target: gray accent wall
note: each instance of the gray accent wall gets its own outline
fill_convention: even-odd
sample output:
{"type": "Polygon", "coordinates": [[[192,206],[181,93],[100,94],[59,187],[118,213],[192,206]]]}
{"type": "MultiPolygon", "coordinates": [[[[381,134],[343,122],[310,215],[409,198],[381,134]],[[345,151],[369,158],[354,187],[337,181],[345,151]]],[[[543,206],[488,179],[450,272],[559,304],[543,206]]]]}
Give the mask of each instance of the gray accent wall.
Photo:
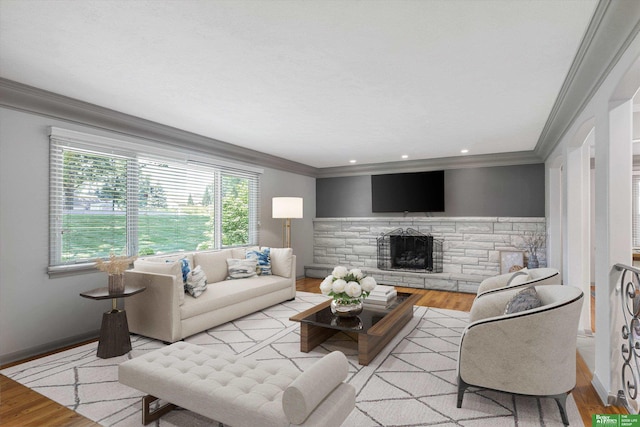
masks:
{"type": "MultiPolygon", "coordinates": [[[[544,163],[512,166],[483,167],[445,170],[445,212],[419,213],[409,213],[408,216],[436,216],[459,217],[476,216],[521,217],[545,217],[545,178],[544,163]]],[[[374,217],[407,216],[403,213],[372,213],[371,175],[356,176],[328,178],[317,178],[316,183],[316,214],[317,218],[342,217],[374,217]]],[[[416,194],[425,193],[420,189],[416,189],[416,194]]]]}

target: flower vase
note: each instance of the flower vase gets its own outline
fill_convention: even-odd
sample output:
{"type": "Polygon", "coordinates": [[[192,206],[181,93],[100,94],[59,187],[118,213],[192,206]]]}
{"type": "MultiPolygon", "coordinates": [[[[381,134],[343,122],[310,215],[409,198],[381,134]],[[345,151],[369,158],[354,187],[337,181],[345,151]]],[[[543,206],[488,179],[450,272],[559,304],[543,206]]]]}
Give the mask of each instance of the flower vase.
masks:
{"type": "Polygon", "coordinates": [[[108,277],[108,290],[109,294],[122,294],[124,291],[124,274],[110,274],[108,277]]]}
{"type": "Polygon", "coordinates": [[[363,310],[363,306],[361,301],[354,302],[348,303],[343,303],[333,299],[331,302],[331,310],[333,314],[339,317],[353,317],[359,315],[363,310]]]}
{"type": "Polygon", "coordinates": [[[539,267],[539,263],[538,260],[537,255],[533,254],[531,254],[527,262],[527,267],[530,269],[539,267]]]}

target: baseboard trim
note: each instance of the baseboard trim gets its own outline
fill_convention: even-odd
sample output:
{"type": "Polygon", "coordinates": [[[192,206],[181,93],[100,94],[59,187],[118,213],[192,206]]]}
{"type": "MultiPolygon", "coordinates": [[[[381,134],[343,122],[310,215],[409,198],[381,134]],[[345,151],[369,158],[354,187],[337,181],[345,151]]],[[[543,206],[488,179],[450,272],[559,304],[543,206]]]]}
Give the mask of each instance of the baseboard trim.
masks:
{"type": "Polygon", "coordinates": [[[100,330],[96,330],[87,333],[54,341],[26,349],[11,353],[0,355],[0,368],[5,368],[7,365],[22,361],[52,352],[65,349],[67,347],[82,343],[88,341],[93,340],[98,338],[100,334],[100,330]]]}
{"type": "Polygon", "coordinates": [[[609,393],[600,380],[597,374],[594,372],[591,383],[595,390],[603,405],[607,406],[611,405],[612,399],[616,399],[616,395],[610,395],[609,393]]]}

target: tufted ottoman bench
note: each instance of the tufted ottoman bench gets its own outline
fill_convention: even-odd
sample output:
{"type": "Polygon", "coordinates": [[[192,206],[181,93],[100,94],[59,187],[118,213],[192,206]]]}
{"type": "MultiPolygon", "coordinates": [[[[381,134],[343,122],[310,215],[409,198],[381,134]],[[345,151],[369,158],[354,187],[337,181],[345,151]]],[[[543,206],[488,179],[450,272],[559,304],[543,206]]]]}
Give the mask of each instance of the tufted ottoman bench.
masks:
{"type": "Polygon", "coordinates": [[[348,373],[348,362],[343,353],[335,351],[325,356],[304,372],[273,362],[260,362],[183,342],[179,342],[143,355],[118,365],[119,382],[149,394],[143,398],[142,417],[145,425],[155,420],[175,407],[179,406],[230,426],[238,427],[273,426],[340,426],[355,407],[355,390],[352,385],[344,383],[348,373]],[[148,405],[159,398],[170,403],[151,413],[148,405]]]}

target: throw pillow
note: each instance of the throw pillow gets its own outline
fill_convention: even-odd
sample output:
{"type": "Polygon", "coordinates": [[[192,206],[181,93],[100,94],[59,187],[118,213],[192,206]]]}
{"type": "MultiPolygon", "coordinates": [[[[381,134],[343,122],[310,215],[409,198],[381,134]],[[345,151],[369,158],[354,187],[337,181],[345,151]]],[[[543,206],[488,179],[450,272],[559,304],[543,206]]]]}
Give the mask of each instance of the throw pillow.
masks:
{"type": "Polygon", "coordinates": [[[256,269],[257,261],[254,259],[227,259],[228,269],[228,280],[231,279],[249,278],[250,277],[256,276],[256,269]]]}
{"type": "MultiPolygon", "coordinates": [[[[183,259],[178,260],[181,264],[182,278],[184,283],[186,284],[187,280],[188,273],[190,272],[190,268],[189,261],[185,258],[181,258],[183,259]]],[[[174,261],[168,260],[165,262],[169,263],[174,261]]]]}
{"type": "Polygon", "coordinates": [[[262,250],[250,250],[246,252],[246,259],[251,259],[257,261],[257,271],[258,275],[271,275],[272,273],[271,267],[270,248],[262,248],[262,250]]]}
{"type": "Polygon", "coordinates": [[[533,309],[542,306],[542,302],[539,297],[536,291],[535,287],[531,286],[524,289],[520,291],[514,296],[510,299],[505,308],[504,314],[511,314],[521,312],[527,310],[533,309]]]}
{"type": "Polygon", "coordinates": [[[271,248],[271,254],[270,256],[271,260],[272,274],[283,277],[288,278],[292,277],[292,274],[295,275],[295,269],[296,268],[292,269],[292,263],[293,253],[291,248],[271,248]]]}
{"type": "Polygon", "coordinates": [[[202,270],[200,266],[197,266],[187,274],[187,276],[184,287],[185,291],[195,298],[199,297],[206,289],[207,283],[207,279],[205,274],[202,270]]]}
{"type": "Polygon", "coordinates": [[[507,287],[519,285],[528,281],[529,280],[529,276],[527,272],[520,271],[516,271],[508,280],[506,285],[507,287]]]}

